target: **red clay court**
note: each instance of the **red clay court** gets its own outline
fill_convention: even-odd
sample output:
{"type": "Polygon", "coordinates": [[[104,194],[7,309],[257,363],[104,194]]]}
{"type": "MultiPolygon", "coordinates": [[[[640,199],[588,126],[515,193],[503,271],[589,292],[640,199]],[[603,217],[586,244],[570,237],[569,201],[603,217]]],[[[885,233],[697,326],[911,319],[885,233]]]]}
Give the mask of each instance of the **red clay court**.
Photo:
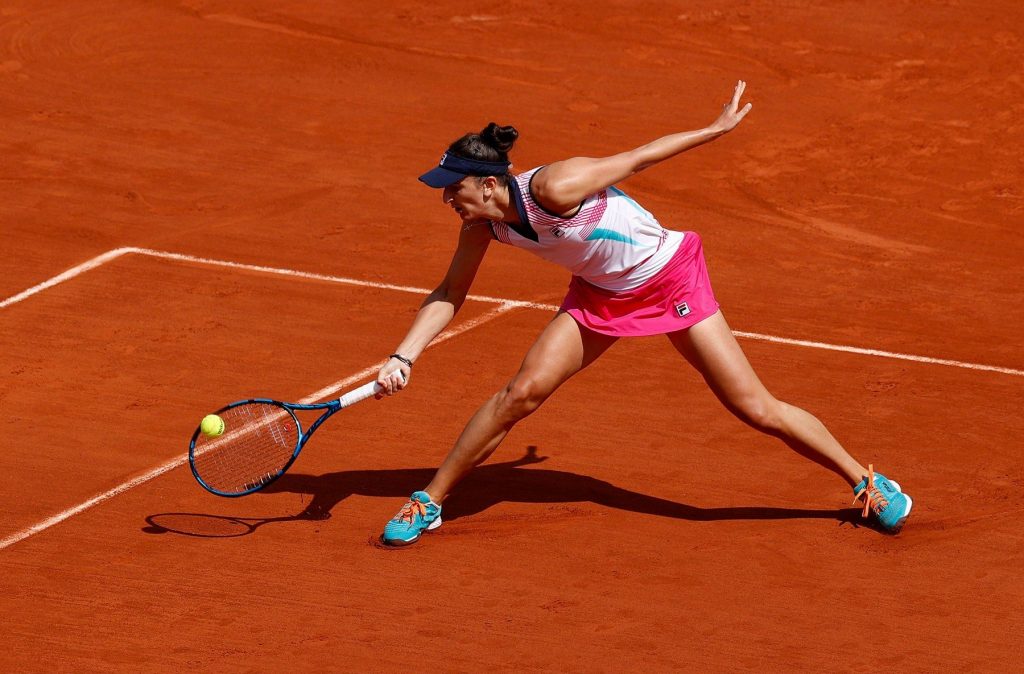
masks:
{"type": "Polygon", "coordinates": [[[0,423],[5,431],[0,461],[0,671],[379,671],[508,672],[747,671],[1010,671],[1020,669],[1024,507],[1024,317],[1022,5],[1007,1],[925,3],[679,2],[343,3],[197,0],[10,2],[0,7],[0,423]],[[492,121],[517,125],[516,170],[573,155],[599,156],[712,121],[740,78],[755,109],[734,133],[627,181],[629,190],[668,227],[701,232],[718,300],[754,367],[773,393],[818,415],[855,456],[899,480],[915,500],[914,514],[895,538],[863,525],[842,481],[731,417],[663,337],[620,342],[527,419],[445,505],[445,525],[408,550],[381,549],[375,538],[405,497],[425,483],[474,409],[508,379],[564,294],[568,273],[517,250],[493,245],[462,314],[416,365],[412,386],[400,396],[347,409],[321,429],[288,474],[266,492],[235,500],[216,498],[196,486],[184,461],[188,438],[202,414],[240,397],[325,398],[368,380],[404,334],[423,296],[442,277],[459,232],[454,217],[417,178],[457,136],[492,121]]]}

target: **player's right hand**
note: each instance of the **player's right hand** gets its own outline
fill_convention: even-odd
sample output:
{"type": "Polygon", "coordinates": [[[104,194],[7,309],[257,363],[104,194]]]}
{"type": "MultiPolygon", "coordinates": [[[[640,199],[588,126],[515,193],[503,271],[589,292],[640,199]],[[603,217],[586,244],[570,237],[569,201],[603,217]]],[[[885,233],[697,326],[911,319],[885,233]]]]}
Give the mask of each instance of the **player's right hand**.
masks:
{"type": "Polygon", "coordinates": [[[384,390],[374,396],[379,399],[385,396],[391,396],[405,388],[411,375],[411,369],[406,365],[395,359],[389,359],[385,365],[378,371],[377,382],[384,390]]]}

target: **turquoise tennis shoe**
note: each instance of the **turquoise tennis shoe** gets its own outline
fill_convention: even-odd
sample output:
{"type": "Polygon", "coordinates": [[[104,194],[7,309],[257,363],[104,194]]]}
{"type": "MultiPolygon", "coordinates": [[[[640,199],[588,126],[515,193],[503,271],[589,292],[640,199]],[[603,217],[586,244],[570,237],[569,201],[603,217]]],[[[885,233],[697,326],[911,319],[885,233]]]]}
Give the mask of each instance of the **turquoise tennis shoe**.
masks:
{"type": "Polygon", "coordinates": [[[896,533],[903,527],[910,513],[913,503],[910,496],[903,493],[898,483],[890,480],[884,476],[873,471],[873,466],[869,464],[868,474],[854,489],[854,504],[863,499],[864,508],[861,516],[867,517],[871,512],[883,528],[890,533],[896,533]]]}
{"type": "Polygon", "coordinates": [[[420,537],[424,531],[434,530],[442,524],[440,504],[434,503],[427,492],[417,491],[412,494],[409,500],[395,516],[386,525],[381,538],[383,543],[393,546],[403,546],[415,543],[420,537]]]}

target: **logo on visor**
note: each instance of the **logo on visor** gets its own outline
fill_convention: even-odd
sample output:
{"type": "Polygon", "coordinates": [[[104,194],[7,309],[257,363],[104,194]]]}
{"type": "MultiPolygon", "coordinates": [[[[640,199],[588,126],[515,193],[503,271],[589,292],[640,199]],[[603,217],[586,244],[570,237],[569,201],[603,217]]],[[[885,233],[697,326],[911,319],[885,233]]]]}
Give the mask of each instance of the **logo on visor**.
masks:
{"type": "Polygon", "coordinates": [[[444,164],[447,158],[447,152],[445,152],[442,156],[440,160],[439,164],[442,165],[444,164]]]}

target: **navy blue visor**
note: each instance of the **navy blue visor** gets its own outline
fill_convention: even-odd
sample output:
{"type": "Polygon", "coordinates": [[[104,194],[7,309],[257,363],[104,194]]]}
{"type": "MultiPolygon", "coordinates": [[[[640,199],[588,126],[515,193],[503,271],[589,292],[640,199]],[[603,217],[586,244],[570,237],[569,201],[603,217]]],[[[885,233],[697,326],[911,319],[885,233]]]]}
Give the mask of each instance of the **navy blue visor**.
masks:
{"type": "Polygon", "coordinates": [[[495,162],[483,161],[465,158],[446,152],[442,157],[438,166],[419,177],[420,181],[433,188],[443,188],[458,182],[466,176],[498,176],[506,174],[511,166],[511,162],[495,162]]]}

